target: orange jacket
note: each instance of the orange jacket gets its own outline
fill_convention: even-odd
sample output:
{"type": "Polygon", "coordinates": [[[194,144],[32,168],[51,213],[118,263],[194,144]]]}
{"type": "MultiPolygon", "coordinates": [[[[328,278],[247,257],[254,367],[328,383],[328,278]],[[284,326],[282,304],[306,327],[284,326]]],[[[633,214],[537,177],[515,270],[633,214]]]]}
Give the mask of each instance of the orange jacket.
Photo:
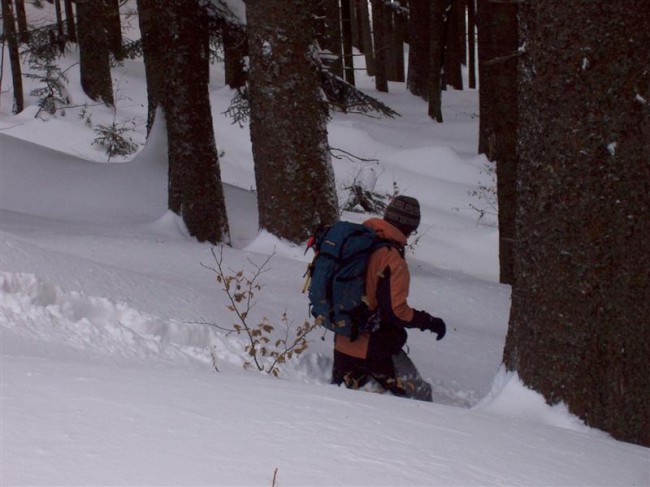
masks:
{"type": "MultiPolygon", "coordinates": [[[[399,248],[391,247],[382,247],[376,250],[370,257],[366,277],[366,292],[369,308],[374,311],[380,304],[378,300],[378,288],[381,282],[382,289],[387,289],[387,295],[384,299],[390,299],[390,309],[395,319],[388,323],[383,320],[379,330],[373,333],[363,332],[353,341],[342,335],[335,335],[335,347],[337,351],[355,357],[365,359],[384,358],[398,353],[406,341],[407,334],[403,327],[413,319],[414,311],[407,303],[410,281],[410,274],[405,260],[401,251],[408,241],[403,233],[385,220],[377,218],[373,218],[366,221],[364,225],[374,230],[380,238],[391,240],[399,248]],[[388,282],[381,281],[388,276],[388,282]]],[[[384,306],[389,303],[380,303],[384,306]]]]}

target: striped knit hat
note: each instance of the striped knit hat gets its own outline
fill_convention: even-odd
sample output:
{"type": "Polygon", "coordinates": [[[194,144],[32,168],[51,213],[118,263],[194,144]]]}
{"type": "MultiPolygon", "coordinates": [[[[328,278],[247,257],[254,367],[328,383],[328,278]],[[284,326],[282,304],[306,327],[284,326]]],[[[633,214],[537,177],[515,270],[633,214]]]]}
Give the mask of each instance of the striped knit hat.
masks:
{"type": "Polygon", "coordinates": [[[412,197],[401,195],[397,195],[390,203],[386,209],[384,216],[384,220],[396,227],[407,237],[418,228],[420,221],[420,206],[418,200],[412,197]]]}

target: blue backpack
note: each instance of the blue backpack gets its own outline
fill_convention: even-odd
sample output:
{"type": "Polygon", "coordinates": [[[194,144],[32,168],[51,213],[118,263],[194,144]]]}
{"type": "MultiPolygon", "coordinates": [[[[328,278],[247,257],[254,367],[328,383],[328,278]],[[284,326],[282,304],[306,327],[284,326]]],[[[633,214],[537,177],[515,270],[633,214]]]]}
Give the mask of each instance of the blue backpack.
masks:
{"type": "Polygon", "coordinates": [[[368,259],[373,252],[380,247],[392,245],[390,241],[380,239],[373,230],[363,225],[349,222],[338,222],[333,225],[322,229],[313,236],[308,246],[314,250],[316,254],[308,269],[309,297],[311,312],[317,323],[336,333],[344,335],[354,340],[361,331],[374,331],[379,325],[379,316],[368,308],[365,288],[368,259]]]}

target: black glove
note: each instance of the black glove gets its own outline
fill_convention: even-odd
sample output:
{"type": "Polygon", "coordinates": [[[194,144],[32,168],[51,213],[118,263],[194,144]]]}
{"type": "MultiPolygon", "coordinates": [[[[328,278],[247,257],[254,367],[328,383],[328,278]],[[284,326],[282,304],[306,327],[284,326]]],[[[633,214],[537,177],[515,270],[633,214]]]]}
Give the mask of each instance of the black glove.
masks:
{"type": "Polygon", "coordinates": [[[423,331],[429,330],[430,331],[437,334],[437,339],[438,341],[443,339],[446,333],[446,327],[445,323],[442,319],[432,316],[428,313],[423,311],[415,310],[414,316],[410,323],[412,327],[418,328],[423,331]]]}

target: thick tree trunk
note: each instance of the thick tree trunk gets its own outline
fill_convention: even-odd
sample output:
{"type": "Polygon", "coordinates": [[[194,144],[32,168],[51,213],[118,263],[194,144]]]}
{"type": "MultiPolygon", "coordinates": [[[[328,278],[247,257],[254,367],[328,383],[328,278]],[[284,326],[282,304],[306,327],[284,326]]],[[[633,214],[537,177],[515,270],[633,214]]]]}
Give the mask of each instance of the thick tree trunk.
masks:
{"type": "Polygon", "coordinates": [[[207,14],[199,5],[198,0],[175,0],[169,8],[167,26],[159,32],[164,50],[165,72],[163,83],[163,98],[161,104],[165,111],[168,134],[170,209],[180,212],[190,234],[198,240],[214,243],[230,241],[217,147],[215,142],[208,87],[209,79],[209,28],[207,14]]]}
{"type": "Polygon", "coordinates": [[[251,111],[250,127],[256,178],[260,227],[279,237],[295,242],[304,241],[318,224],[330,224],[338,219],[337,199],[327,140],[327,112],[320,95],[319,73],[316,66],[309,59],[313,50],[313,22],[309,13],[313,11],[313,2],[309,0],[249,0],[247,4],[247,21],[250,61],[249,91],[251,111]]]}
{"type": "Polygon", "coordinates": [[[103,27],[105,23],[105,15],[103,2],[98,2],[94,0],[77,0],[78,31],[80,58],[80,64],[81,86],[88,97],[96,101],[102,100],[106,105],[114,105],[109,58],[109,53],[106,33],[103,27]]]}
{"type": "Polygon", "coordinates": [[[503,360],[509,370],[517,371],[524,383],[543,394],[549,403],[565,402],[571,411],[592,426],[610,432],[615,438],[650,446],[650,365],[650,335],[648,328],[650,313],[650,165],[649,110],[650,80],[647,69],[650,40],[650,11],[646,2],[553,1],[520,3],[521,44],[526,46],[519,73],[519,138],[520,164],[518,174],[517,231],[512,309],[503,360]]]}
{"type": "Polygon", "coordinates": [[[3,27],[8,46],[12,75],[14,98],[13,113],[18,113],[23,111],[24,107],[24,103],[21,66],[18,48],[18,42],[11,0],[2,0],[2,9],[3,27]]]}

